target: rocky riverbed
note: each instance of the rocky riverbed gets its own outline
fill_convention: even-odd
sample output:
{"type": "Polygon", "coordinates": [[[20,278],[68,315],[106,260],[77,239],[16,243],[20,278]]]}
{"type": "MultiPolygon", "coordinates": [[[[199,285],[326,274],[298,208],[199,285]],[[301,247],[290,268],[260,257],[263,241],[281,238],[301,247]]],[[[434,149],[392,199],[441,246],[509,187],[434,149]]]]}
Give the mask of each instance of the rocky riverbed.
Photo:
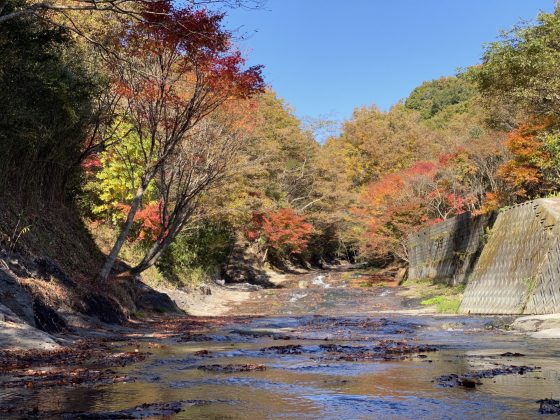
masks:
{"type": "Polygon", "coordinates": [[[99,331],[99,337],[75,342],[71,348],[48,351],[4,353],[0,359],[0,418],[159,418],[165,416],[180,418],[497,418],[529,418],[554,411],[556,398],[560,396],[560,364],[557,341],[532,337],[507,330],[510,320],[490,317],[464,317],[431,313],[406,295],[393,278],[342,270],[338,271],[289,275],[278,279],[276,289],[245,290],[242,300],[237,293],[229,304],[228,313],[218,317],[165,317],[144,320],[113,331],[99,331]]]}

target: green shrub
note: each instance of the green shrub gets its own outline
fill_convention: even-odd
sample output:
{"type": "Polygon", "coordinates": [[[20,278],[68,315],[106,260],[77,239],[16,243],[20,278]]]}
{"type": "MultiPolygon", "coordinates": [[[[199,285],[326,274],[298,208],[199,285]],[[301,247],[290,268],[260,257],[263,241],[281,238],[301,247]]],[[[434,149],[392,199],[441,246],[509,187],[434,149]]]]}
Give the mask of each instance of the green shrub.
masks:
{"type": "Polygon", "coordinates": [[[157,264],[157,268],[167,280],[178,285],[194,285],[201,282],[210,275],[217,273],[226,260],[232,248],[234,237],[230,226],[219,223],[207,222],[198,226],[194,229],[183,232],[166,251],[157,264]]]}

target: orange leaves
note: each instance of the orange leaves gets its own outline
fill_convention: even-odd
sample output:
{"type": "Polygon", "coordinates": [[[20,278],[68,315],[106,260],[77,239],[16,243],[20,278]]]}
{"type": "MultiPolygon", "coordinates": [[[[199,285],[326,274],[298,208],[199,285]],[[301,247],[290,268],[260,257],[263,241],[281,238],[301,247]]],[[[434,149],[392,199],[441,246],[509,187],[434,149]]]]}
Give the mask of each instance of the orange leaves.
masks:
{"type": "Polygon", "coordinates": [[[252,228],[247,231],[246,235],[248,239],[254,241],[262,237],[270,248],[288,254],[299,254],[305,251],[308,244],[308,240],[314,229],[312,224],[308,223],[304,216],[298,215],[292,208],[285,208],[277,211],[270,211],[265,214],[257,213],[253,214],[252,228]]]}
{"type": "MultiPolygon", "coordinates": [[[[506,141],[506,147],[513,157],[498,168],[497,174],[504,182],[514,196],[513,199],[525,199],[532,198],[540,194],[540,191],[546,188],[542,168],[551,158],[545,150],[543,143],[539,136],[547,127],[547,123],[534,125],[526,123],[522,125],[517,129],[510,132],[506,141]]],[[[495,200],[498,196],[488,197],[495,200]]]]}
{"type": "MultiPolygon", "coordinates": [[[[140,241],[148,239],[154,242],[162,231],[162,224],[161,203],[157,201],[149,203],[135,213],[134,217],[137,227],[135,234],[129,236],[129,241],[140,241]]],[[[125,217],[130,212],[130,205],[124,204],[119,204],[117,207],[119,208],[125,217]]]]}
{"type": "Polygon", "coordinates": [[[523,124],[517,129],[509,133],[506,143],[507,148],[518,158],[523,160],[530,161],[538,155],[542,153],[541,148],[541,143],[537,138],[538,133],[546,126],[540,125],[536,126],[532,126],[528,124],[523,124]]]}
{"type": "Polygon", "coordinates": [[[426,225],[436,223],[449,217],[465,212],[470,199],[459,194],[452,187],[444,172],[453,162],[454,154],[444,155],[437,164],[432,162],[418,162],[406,169],[385,175],[375,182],[369,184],[359,197],[358,207],[353,210],[358,226],[362,226],[358,240],[362,255],[376,259],[406,259],[406,241],[408,234],[426,225]]]}
{"type": "Polygon", "coordinates": [[[142,209],[137,212],[134,217],[134,220],[140,223],[140,231],[138,237],[139,240],[147,239],[156,240],[162,229],[161,202],[151,202],[142,209]]]}
{"type": "Polygon", "coordinates": [[[302,253],[307,247],[308,238],[313,231],[313,225],[307,223],[305,217],[296,214],[294,210],[289,208],[285,208],[278,211],[268,213],[264,218],[263,231],[272,247],[278,249],[284,248],[293,253],[302,253]]]}
{"type": "Polygon", "coordinates": [[[436,165],[430,162],[418,162],[413,166],[404,170],[386,175],[377,181],[369,184],[359,197],[359,206],[352,211],[358,218],[358,224],[363,225],[365,229],[358,239],[362,254],[370,258],[389,258],[399,254],[400,243],[415,227],[427,222],[426,209],[429,189],[425,187],[431,185],[437,170],[436,165]]]}

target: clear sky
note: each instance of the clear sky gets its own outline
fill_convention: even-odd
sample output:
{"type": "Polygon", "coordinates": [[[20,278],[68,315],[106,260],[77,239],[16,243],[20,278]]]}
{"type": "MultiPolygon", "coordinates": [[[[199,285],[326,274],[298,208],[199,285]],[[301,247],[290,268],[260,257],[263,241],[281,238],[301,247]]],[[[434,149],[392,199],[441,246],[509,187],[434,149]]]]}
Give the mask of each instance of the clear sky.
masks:
{"type": "Polygon", "coordinates": [[[231,10],[226,21],[228,26],[248,35],[240,44],[241,50],[250,54],[250,64],[264,64],[267,83],[293,106],[297,116],[343,120],[350,117],[355,106],[376,104],[383,109],[387,109],[424,81],[455,73],[458,68],[475,64],[480,61],[484,43],[495,40],[501,29],[507,29],[521,20],[533,20],[540,10],[553,11],[553,0],[268,0],[265,10],[231,10]]]}

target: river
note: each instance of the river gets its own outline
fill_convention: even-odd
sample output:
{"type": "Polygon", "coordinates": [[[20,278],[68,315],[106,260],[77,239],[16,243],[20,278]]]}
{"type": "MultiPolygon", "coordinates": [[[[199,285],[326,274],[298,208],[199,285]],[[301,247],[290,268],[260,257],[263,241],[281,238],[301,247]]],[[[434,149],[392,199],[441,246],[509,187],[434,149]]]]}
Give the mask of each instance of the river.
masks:
{"type": "MultiPolygon", "coordinates": [[[[557,341],[533,339],[494,327],[502,321],[491,317],[442,316],[418,312],[415,303],[399,296],[399,288],[384,282],[372,287],[354,287],[367,276],[335,271],[293,276],[284,288],[253,292],[250,299],[232,308],[232,314],[240,316],[231,321],[188,335],[182,339],[162,339],[158,345],[140,339],[132,346],[152,353],[144,361],[115,369],[117,374],[127,376],[130,381],[92,386],[64,386],[32,389],[20,388],[0,389],[0,405],[36,405],[40,411],[61,413],[84,412],[95,413],[117,411],[147,403],[181,401],[182,410],[172,418],[241,419],[280,418],[339,419],[401,418],[408,419],[439,418],[539,418],[537,400],[560,396],[560,348],[557,341]],[[487,371],[486,376],[460,385],[443,376],[487,371]],[[525,366],[536,370],[505,372],[491,370],[525,366]]],[[[131,342],[125,342],[121,347],[131,349],[131,342]]]]}

